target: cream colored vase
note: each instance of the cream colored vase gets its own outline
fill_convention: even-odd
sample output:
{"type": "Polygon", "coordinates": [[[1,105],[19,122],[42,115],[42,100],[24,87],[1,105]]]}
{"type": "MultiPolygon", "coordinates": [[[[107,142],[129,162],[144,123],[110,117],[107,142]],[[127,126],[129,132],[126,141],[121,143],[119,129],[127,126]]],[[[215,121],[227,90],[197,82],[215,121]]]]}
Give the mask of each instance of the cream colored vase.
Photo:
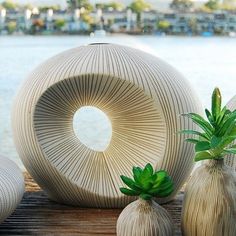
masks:
{"type": "Polygon", "coordinates": [[[174,231],[173,224],[172,220],[169,214],[163,207],[159,206],[156,202],[152,201],[147,201],[140,199],[138,199],[127,206],[121,213],[118,219],[117,224],[117,236],[173,236],[174,231]]]}
{"type": "Polygon", "coordinates": [[[11,161],[6,158],[0,157],[0,223],[6,219],[16,208],[17,206],[20,202],[24,193],[24,179],[21,171],[16,165],[13,161],[11,161]]]}
{"type": "Polygon", "coordinates": [[[123,207],[135,198],[123,196],[119,189],[122,184],[120,174],[129,175],[133,166],[144,166],[149,162],[157,169],[166,169],[176,185],[173,195],[163,200],[165,202],[173,198],[185,181],[192,169],[193,147],[184,142],[184,137],[176,133],[181,129],[194,129],[194,124],[179,115],[191,111],[200,112],[199,103],[194,92],[189,84],[182,75],[169,65],[161,60],[149,54],[132,48],[109,44],[91,44],[66,51],[48,60],[40,65],[31,73],[19,92],[14,105],[12,120],[13,126],[15,143],[19,154],[26,168],[40,186],[47,191],[51,198],[57,201],[69,204],[96,207],[123,207]],[[110,144],[104,152],[97,152],[82,144],[75,134],[73,127],[73,117],[77,110],[84,106],[95,106],[104,112],[109,118],[112,124],[112,136],[110,144]]]}
{"type": "Polygon", "coordinates": [[[182,232],[184,236],[236,236],[236,177],[232,169],[223,164],[223,160],[219,161],[211,160],[207,161],[195,170],[188,183],[185,192],[182,213],[182,232]]]}
{"type": "MultiPolygon", "coordinates": [[[[230,155],[227,155],[226,159],[225,157],[225,164],[233,168],[236,173],[236,160],[235,155],[231,154],[230,155]]],[[[226,107],[232,111],[236,109],[236,96],[234,96],[227,104],[226,107]]],[[[236,142],[234,142],[235,143],[236,145],[236,142]]]]}

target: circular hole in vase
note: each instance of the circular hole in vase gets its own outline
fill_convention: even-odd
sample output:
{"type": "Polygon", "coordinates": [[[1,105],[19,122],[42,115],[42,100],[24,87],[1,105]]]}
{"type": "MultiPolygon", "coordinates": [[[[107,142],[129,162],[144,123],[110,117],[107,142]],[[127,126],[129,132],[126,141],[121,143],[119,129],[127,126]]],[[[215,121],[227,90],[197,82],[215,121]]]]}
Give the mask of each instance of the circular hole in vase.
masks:
{"type": "Polygon", "coordinates": [[[75,134],[80,141],[82,143],[89,148],[95,151],[102,152],[106,150],[110,143],[112,136],[112,126],[110,121],[108,117],[104,112],[97,108],[92,106],[84,106],[75,112],[73,119],[73,127],[75,134]]]}

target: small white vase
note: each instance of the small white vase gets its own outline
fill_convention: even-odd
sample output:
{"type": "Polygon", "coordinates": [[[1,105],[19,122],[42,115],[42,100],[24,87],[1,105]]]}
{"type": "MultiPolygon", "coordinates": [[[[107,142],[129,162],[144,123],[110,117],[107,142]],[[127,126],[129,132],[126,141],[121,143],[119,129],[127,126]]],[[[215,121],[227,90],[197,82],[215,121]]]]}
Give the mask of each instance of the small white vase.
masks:
{"type": "Polygon", "coordinates": [[[138,199],[127,206],[121,213],[118,219],[117,224],[117,236],[173,236],[173,225],[172,220],[168,212],[158,204],[153,201],[149,201],[138,199]]]}
{"type": "Polygon", "coordinates": [[[231,168],[225,165],[223,160],[209,160],[211,161],[206,161],[199,167],[195,170],[186,187],[182,213],[182,233],[186,236],[236,236],[236,181],[235,174],[231,168]]]}

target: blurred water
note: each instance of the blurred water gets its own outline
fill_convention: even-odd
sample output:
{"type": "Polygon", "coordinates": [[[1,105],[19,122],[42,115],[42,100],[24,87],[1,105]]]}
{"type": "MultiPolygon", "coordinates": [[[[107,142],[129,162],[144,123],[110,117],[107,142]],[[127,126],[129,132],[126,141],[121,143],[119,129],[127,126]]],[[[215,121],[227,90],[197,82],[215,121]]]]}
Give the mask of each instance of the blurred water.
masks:
{"type": "MultiPolygon", "coordinates": [[[[236,39],[223,37],[202,38],[198,37],[168,37],[144,36],[111,36],[103,38],[91,38],[84,36],[21,36],[19,37],[9,36],[0,37],[0,134],[0,154],[4,155],[14,160],[20,165],[22,165],[15,150],[12,138],[10,116],[13,99],[20,85],[24,80],[27,75],[33,68],[44,60],[58,53],[70,48],[96,42],[106,42],[122,44],[143,50],[159,57],[171,64],[184,74],[194,86],[204,105],[209,105],[211,93],[215,86],[219,86],[223,94],[224,102],[228,101],[232,96],[236,94],[236,39]]],[[[94,111],[88,111],[85,117],[94,116],[94,111]]],[[[87,132],[93,133],[94,128],[87,127],[87,132]]],[[[102,134],[103,130],[97,133],[102,134]]],[[[100,128],[101,124],[96,127],[100,128]]]]}

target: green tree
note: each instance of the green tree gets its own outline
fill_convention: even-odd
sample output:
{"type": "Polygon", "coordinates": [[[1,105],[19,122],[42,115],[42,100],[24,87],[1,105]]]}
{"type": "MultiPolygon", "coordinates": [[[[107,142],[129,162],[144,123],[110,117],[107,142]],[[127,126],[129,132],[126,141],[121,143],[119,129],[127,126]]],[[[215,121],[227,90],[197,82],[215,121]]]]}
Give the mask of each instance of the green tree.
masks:
{"type": "Polygon", "coordinates": [[[7,23],[7,30],[10,35],[11,33],[12,35],[13,31],[14,33],[17,27],[17,25],[15,21],[11,21],[7,23]]]}
{"type": "Polygon", "coordinates": [[[108,3],[98,3],[94,6],[98,9],[98,8],[104,10],[109,10],[107,9],[111,8],[115,10],[120,10],[124,9],[124,5],[122,3],[118,2],[112,2],[108,3]]]}
{"type": "Polygon", "coordinates": [[[192,0],[173,0],[171,4],[170,5],[171,8],[178,11],[189,11],[194,5],[192,0]]]}
{"type": "Polygon", "coordinates": [[[43,6],[39,7],[39,11],[43,12],[47,12],[47,10],[52,9],[53,11],[57,11],[60,10],[60,6],[58,5],[49,5],[47,6],[43,6]]]}
{"type": "Polygon", "coordinates": [[[115,10],[123,10],[124,8],[124,4],[123,4],[119,2],[112,2],[107,4],[107,8],[113,8],[115,10]]]}
{"type": "Polygon", "coordinates": [[[65,19],[61,18],[57,19],[56,19],[54,24],[55,24],[56,29],[61,30],[61,28],[65,26],[66,22],[65,19]]]}
{"type": "Polygon", "coordinates": [[[134,0],[129,6],[130,9],[137,14],[137,23],[138,27],[140,27],[141,21],[141,13],[146,10],[149,9],[151,9],[151,5],[143,0],[134,0]]]}
{"type": "Polygon", "coordinates": [[[77,8],[82,8],[82,7],[86,9],[86,10],[90,12],[91,11],[93,10],[93,6],[90,4],[88,0],[67,0],[68,7],[72,10],[73,10],[77,8]]]}
{"type": "Polygon", "coordinates": [[[198,32],[197,27],[197,21],[196,17],[191,17],[188,21],[188,25],[191,30],[193,34],[197,34],[197,30],[198,32]]]}
{"type": "Polygon", "coordinates": [[[157,22],[157,26],[158,30],[165,32],[167,32],[171,25],[169,21],[165,20],[162,20],[157,22]]]}
{"type": "Polygon", "coordinates": [[[220,7],[219,0],[209,0],[205,5],[208,9],[212,10],[216,10],[220,9],[220,7]]]}
{"type": "Polygon", "coordinates": [[[224,0],[221,6],[221,9],[228,11],[232,11],[236,10],[236,0],[224,0]]]}
{"type": "Polygon", "coordinates": [[[93,17],[88,14],[83,14],[82,16],[82,20],[86,23],[91,26],[94,22],[94,19],[92,18],[93,17]]]}
{"type": "Polygon", "coordinates": [[[3,1],[1,5],[3,5],[1,6],[8,10],[13,10],[17,8],[17,4],[11,0],[5,0],[7,1],[3,1]]]}

